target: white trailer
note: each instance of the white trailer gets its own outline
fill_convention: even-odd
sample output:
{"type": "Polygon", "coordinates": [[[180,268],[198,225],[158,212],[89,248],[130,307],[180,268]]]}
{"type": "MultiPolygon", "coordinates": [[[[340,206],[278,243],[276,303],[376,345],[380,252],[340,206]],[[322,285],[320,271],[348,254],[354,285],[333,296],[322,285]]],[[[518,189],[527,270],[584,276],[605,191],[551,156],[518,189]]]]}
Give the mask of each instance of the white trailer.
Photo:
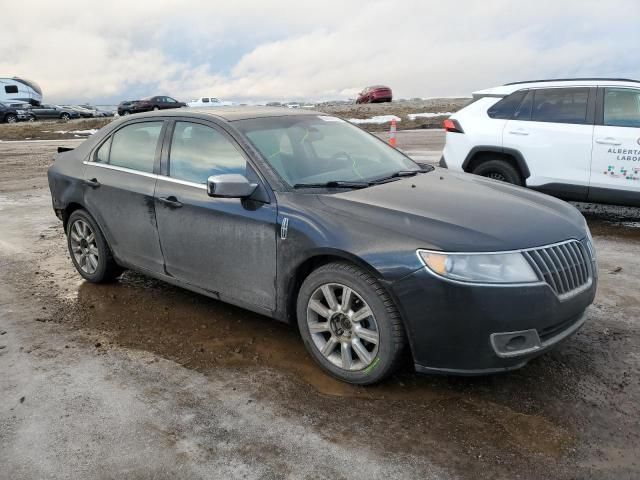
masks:
{"type": "Polygon", "coordinates": [[[39,85],[33,81],[18,77],[0,76],[0,102],[26,102],[32,105],[40,105],[42,98],[42,91],[39,85]]]}

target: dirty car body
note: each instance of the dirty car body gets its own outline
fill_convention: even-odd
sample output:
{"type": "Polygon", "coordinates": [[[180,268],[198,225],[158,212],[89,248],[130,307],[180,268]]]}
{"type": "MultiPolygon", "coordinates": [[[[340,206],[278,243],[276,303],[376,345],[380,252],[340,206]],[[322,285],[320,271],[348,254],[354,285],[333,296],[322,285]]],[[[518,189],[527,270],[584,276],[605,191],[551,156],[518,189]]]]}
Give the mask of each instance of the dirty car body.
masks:
{"type": "Polygon", "coordinates": [[[595,255],[585,220],[574,207],[551,197],[500,182],[443,169],[423,169],[401,153],[344,121],[315,112],[272,108],[224,107],[215,110],[195,109],[148,113],[113,122],[74,150],[58,154],[48,174],[54,210],[66,225],[75,210],[84,209],[94,218],[118,265],[286,322],[296,322],[298,294],[308,275],[332,262],[353,266],[372,280],[396,308],[417,371],[460,374],[483,374],[518,368],[574,333],[585,322],[585,311],[594,298],[597,281],[595,255]],[[361,140],[394,159],[396,170],[372,178],[365,175],[366,162],[355,151],[331,151],[323,136],[333,134],[335,128],[337,142],[350,143],[350,136],[367,135],[361,140]],[[215,155],[224,160],[210,172],[182,160],[188,148],[205,130],[212,129],[226,144],[215,155]],[[142,142],[149,152],[146,166],[135,151],[142,142]],[[282,133],[296,130],[300,135],[285,142],[282,133]],[[318,174],[318,164],[331,166],[318,174]],[[312,155],[313,163],[299,161],[312,155]],[[343,181],[331,181],[338,173],[343,181]]]}

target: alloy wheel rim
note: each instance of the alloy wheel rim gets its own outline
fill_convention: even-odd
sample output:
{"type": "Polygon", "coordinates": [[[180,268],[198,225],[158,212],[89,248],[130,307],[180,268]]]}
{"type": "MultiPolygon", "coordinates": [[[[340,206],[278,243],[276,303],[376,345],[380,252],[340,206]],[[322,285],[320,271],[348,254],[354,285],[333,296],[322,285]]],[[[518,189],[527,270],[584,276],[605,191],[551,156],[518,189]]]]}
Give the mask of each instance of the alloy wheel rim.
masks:
{"type": "Polygon", "coordinates": [[[365,369],[374,361],[377,356],[380,340],[378,325],[370,307],[359,294],[349,287],[336,283],[326,283],[317,288],[310,297],[307,308],[307,325],[314,345],[323,356],[334,365],[346,371],[356,371],[365,369]]]}
{"type": "Polygon", "coordinates": [[[97,270],[99,259],[99,254],[95,234],[89,224],[82,220],[77,220],[71,225],[70,232],[70,240],[72,253],[79,268],[84,272],[88,274],[93,274],[97,270]]]}
{"type": "Polygon", "coordinates": [[[17,118],[13,116],[9,116],[7,119],[7,123],[16,123],[17,119],[17,118]]]}

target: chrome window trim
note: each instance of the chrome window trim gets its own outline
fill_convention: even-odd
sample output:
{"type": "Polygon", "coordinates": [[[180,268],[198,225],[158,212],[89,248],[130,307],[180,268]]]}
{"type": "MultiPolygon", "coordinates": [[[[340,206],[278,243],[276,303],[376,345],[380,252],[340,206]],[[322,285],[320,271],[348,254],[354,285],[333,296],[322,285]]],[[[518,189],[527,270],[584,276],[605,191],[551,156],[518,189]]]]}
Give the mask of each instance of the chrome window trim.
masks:
{"type": "Polygon", "coordinates": [[[122,172],[127,173],[135,174],[151,178],[157,179],[158,175],[153,173],[145,172],[125,167],[115,166],[117,165],[104,164],[99,162],[89,161],[83,161],[83,165],[90,165],[122,172]]]}
{"type": "Polygon", "coordinates": [[[83,165],[90,165],[122,172],[139,175],[151,178],[162,180],[169,182],[183,185],[205,190],[207,189],[207,185],[173,178],[167,176],[144,172],[124,167],[117,166],[91,161],[83,161],[83,165]]]}
{"type": "Polygon", "coordinates": [[[556,296],[561,301],[581,293],[590,288],[593,284],[593,270],[588,267],[588,281],[580,287],[564,294],[557,294],[549,284],[543,280],[539,280],[535,282],[499,283],[467,282],[446,277],[438,274],[426,265],[420,254],[421,252],[451,255],[496,255],[528,252],[571,243],[576,242],[582,244],[582,241],[573,238],[568,240],[540,246],[521,249],[498,251],[490,251],[484,252],[480,251],[472,252],[450,252],[427,249],[417,249],[416,254],[420,262],[428,273],[438,279],[459,285],[467,286],[490,287],[498,288],[507,287],[540,286],[548,286],[556,296]]]}
{"type": "Polygon", "coordinates": [[[161,175],[157,175],[158,179],[161,180],[182,185],[188,186],[205,190],[207,190],[207,186],[204,184],[197,183],[189,181],[177,179],[167,176],[161,175]]]}

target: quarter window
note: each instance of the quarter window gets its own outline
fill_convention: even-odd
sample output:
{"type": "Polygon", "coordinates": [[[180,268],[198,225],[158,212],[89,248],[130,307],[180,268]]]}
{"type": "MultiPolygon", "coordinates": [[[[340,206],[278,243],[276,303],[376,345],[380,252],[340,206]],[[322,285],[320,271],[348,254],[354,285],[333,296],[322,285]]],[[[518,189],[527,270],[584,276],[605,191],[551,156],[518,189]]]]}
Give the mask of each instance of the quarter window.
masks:
{"type": "Polygon", "coordinates": [[[632,127],[640,127],[640,91],[635,89],[615,88],[606,88],[604,98],[604,111],[603,124],[609,126],[632,127]]]}
{"type": "Polygon", "coordinates": [[[143,172],[153,173],[156,149],[162,126],[162,122],[142,122],[132,124],[124,127],[116,132],[113,136],[111,143],[111,149],[109,157],[109,162],[111,165],[123,167],[143,172]]]}
{"type": "Polygon", "coordinates": [[[19,91],[17,86],[13,85],[8,85],[4,87],[5,92],[8,94],[15,94],[19,91]]]}
{"type": "Polygon", "coordinates": [[[581,124],[586,123],[587,109],[589,93],[589,88],[555,88],[535,90],[531,120],[535,121],[559,123],[568,123],[581,124]]]}
{"type": "Polygon", "coordinates": [[[109,156],[111,144],[111,138],[110,138],[99,148],[94,157],[94,162],[101,163],[109,163],[109,156]]]}
{"type": "Polygon", "coordinates": [[[176,122],[171,145],[169,164],[170,177],[201,184],[205,184],[209,176],[230,173],[246,174],[246,161],[244,157],[227,137],[221,132],[213,128],[199,124],[187,122],[176,122]]]}
{"type": "Polygon", "coordinates": [[[499,101],[488,109],[487,113],[490,118],[499,119],[510,119],[524,98],[527,92],[526,90],[522,90],[513,93],[499,101]]]}

